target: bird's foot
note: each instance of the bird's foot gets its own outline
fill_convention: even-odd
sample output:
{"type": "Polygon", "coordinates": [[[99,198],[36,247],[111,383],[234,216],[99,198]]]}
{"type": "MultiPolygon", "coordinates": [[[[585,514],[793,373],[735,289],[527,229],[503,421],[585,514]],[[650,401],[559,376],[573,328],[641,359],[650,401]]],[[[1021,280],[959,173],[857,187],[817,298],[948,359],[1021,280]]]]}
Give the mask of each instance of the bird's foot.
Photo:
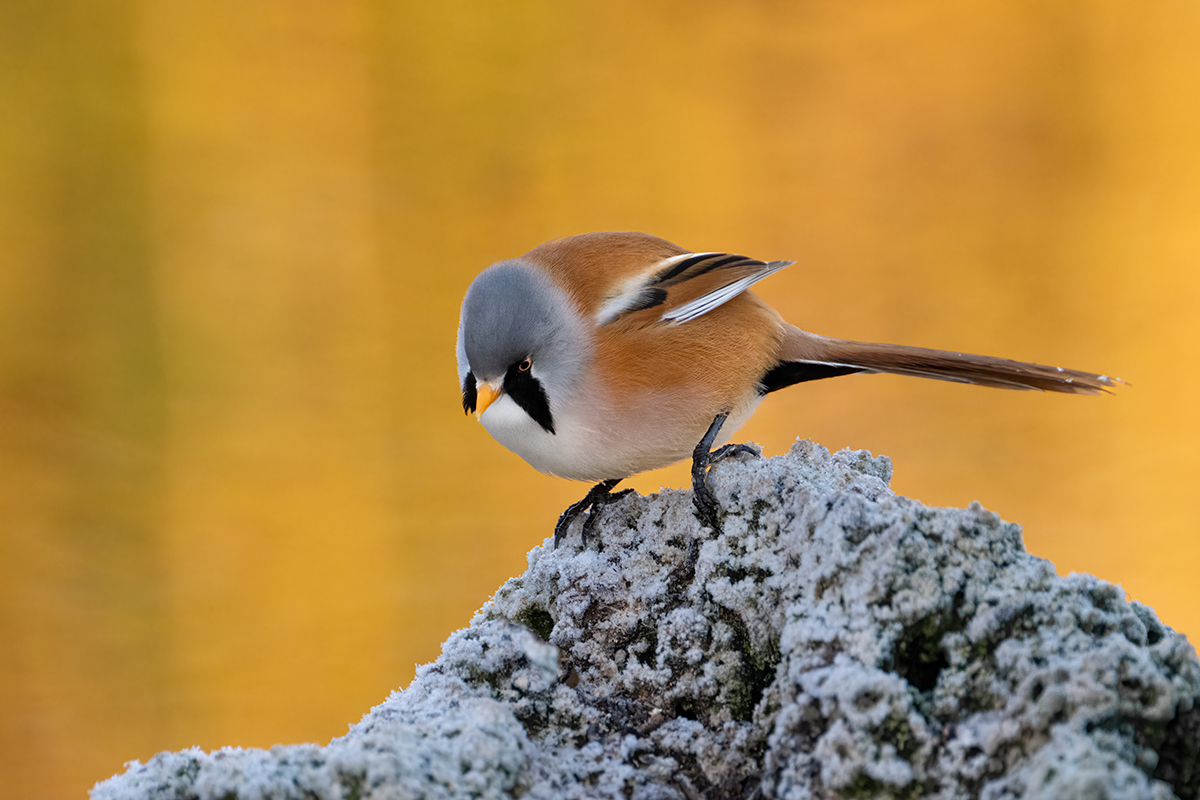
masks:
{"type": "Polygon", "coordinates": [[[745,456],[757,458],[762,456],[761,448],[751,444],[738,443],[736,444],[727,444],[718,449],[710,454],[708,466],[711,466],[727,458],[734,457],[745,456]]]}
{"type": "Polygon", "coordinates": [[[715,530],[719,527],[719,519],[717,514],[719,506],[707,482],[707,471],[709,467],[727,458],[748,455],[758,457],[762,451],[748,444],[727,444],[714,451],[710,449],[728,415],[723,413],[717,415],[704,436],[697,445],[693,453],[692,479],[693,483],[693,501],[701,523],[715,530]]]}
{"type": "Polygon", "coordinates": [[[572,523],[582,514],[590,510],[591,512],[584,521],[581,533],[582,544],[585,548],[599,516],[599,512],[602,507],[623,497],[634,490],[628,489],[613,494],[612,489],[623,479],[611,479],[597,484],[591,488],[585,497],[570,506],[561,514],[554,531],[554,548],[556,549],[572,523]]]}

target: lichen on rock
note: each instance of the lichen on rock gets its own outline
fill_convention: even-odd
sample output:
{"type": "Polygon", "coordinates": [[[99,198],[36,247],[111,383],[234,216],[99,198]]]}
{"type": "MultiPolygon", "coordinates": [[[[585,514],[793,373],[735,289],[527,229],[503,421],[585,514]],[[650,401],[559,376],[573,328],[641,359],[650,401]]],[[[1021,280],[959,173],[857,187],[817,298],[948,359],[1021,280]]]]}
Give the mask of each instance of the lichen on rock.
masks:
{"type": "Polygon", "coordinates": [[[1050,564],[1024,552],[1019,528],[974,504],[966,510],[930,508],[889,491],[890,461],[861,452],[835,453],[802,440],[785,457],[721,462],[709,476],[724,513],[719,532],[698,525],[687,491],[628,497],[601,509],[596,539],[584,550],[577,526],[556,551],[548,542],[530,552],[528,571],[506,583],[465,628],[448,638],[441,657],[330,745],[166,753],[96,786],[92,798],[300,798],[437,797],[623,798],[1194,798],[1200,794],[1200,667],[1191,644],[1116,587],[1084,574],[1060,579],[1050,564]]]}

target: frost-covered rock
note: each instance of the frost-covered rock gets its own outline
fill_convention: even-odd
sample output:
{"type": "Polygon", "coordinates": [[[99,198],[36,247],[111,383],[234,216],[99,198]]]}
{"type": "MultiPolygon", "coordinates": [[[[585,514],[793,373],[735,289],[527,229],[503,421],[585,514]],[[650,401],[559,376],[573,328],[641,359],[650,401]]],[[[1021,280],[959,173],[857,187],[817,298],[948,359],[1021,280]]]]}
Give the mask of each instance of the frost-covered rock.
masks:
{"type": "Polygon", "coordinates": [[[578,524],[557,552],[547,544],[530,551],[528,572],[507,582],[466,628],[449,637],[439,659],[330,745],[165,753],[95,787],[91,798],[504,798],[914,798],[1195,798],[1200,792],[1200,665],[1190,644],[1118,588],[1085,574],[1059,579],[1049,563],[1024,553],[1019,528],[978,507],[938,510],[890,493],[888,459],[799,442],[788,455],[768,460],[726,461],[709,478],[724,512],[721,532],[699,527],[687,491],[628,497],[601,510],[597,540],[582,550],[578,524]]]}

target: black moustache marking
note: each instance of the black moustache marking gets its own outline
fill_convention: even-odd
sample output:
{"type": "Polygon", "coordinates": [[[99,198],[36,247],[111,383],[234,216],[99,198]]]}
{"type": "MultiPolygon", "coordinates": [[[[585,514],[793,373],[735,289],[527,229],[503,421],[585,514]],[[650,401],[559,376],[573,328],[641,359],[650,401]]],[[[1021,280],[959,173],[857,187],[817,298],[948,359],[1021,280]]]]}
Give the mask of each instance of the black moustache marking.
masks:
{"type": "Polygon", "coordinates": [[[531,375],[529,370],[519,370],[519,361],[508,368],[503,383],[503,391],[536,422],[546,431],[551,434],[555,433],[553,420],[545,390],[539,381],[531,375]]]}
{"type": "Polygon", "coordinates": [[[759,380],[759,393],[763,395],[798,383],[862,372],[861,368],[847,366],[805,362],[781,362],[771,369],[759,380]]]}
{"type": "Polygon", "coordinates": [[[477,404],[477,397],[476,380],[472,372],[469,370],[464,379],[462,387],[462,405],[465,413],[469,414],[474,412],[477,404]]]}

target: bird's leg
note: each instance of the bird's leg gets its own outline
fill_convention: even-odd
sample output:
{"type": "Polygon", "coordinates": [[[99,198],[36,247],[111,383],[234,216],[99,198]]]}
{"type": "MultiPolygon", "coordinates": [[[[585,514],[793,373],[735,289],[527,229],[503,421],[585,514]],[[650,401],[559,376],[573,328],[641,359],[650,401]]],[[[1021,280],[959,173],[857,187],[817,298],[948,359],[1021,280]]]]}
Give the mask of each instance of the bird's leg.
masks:
{"type": "Polygon", "coordinates": [[[707,469],[712,456],[711,447],[728,415],[724,412],[717,415],[694,450],[692,467],[693,501],[701,521],[715,530],[718,526],[716,514],[717,504],[706,482],[707,469]]]}
{"type": "Polygon", "coordinates": [[[715,530],[718,526],[717,511],[718,505],[707,484],[707,468],[728,457],[741,454],[762,455],[759,451],[747,444],[727,444],[712,452],[711,448],[728,416],[727,411],[717,415],[693,452],[692,478],[693,484],[693,501],[701,521],[715,530]]]}
{"type": "Polygon", "coordinates": [[[624,496],[633,490],[625,490],[614,495],[610,491],[623,479],[617,478],[601,482],[592,487],[584,498],[568,507],[560,516],[554,531],[554,545],[556,549],[569,527],[579,515],[590,509],[594,510],[584,522],[582,533],[582,540],[584,547],[598,517],[598,508],[624,496]]]}

